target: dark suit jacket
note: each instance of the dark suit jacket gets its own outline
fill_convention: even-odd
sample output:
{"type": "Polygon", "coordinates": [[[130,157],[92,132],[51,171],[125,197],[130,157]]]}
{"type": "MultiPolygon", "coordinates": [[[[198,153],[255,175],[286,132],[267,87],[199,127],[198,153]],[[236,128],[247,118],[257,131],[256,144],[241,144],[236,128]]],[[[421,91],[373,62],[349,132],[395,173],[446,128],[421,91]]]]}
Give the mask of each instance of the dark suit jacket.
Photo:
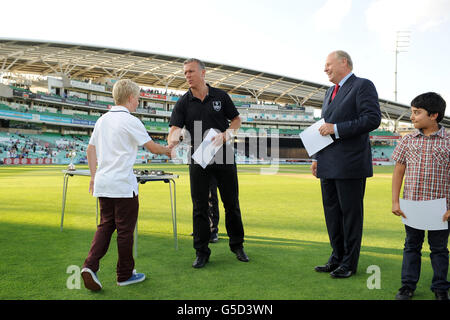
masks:
{"type": "Polygon", "coordinates": [[[381,114],[378,99],[378,95],[374,84],[369,80],[351,75],[339,90],[332,102],[331,97],[334,86],[330,87],[326,93],[322,108],[322,118],[324,118],[326,123],[330,123],[337,124],[339,139],[335,139],[334,135],[331,135],[335,141],[330,145],[318,152],[315,156],[317,163],[317,178],[340,179],[353,179],[373,176],[371,149],[369,139],[369,132],[375,130],[380,125],[381,119],[381,114]]]}

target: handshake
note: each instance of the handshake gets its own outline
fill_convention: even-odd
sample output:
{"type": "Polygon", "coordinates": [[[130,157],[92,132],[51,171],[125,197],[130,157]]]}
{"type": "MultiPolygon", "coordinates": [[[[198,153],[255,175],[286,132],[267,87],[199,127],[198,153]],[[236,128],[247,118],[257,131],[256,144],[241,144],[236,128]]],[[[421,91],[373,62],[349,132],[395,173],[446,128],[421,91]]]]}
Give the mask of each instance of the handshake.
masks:
{"type": "Polygon", "coordinates": [[[152,153],[157,154],[165,155],[169,157],[170,158],[172,158],[172,152],[174,148],[174,145],[164,146],[155,142],[152,140],[143,145],[145,146],[144,147],[152,153]]]}
{"type": "Polygon", "coordinates": [[[170,158],[172,158],[172,152],[174,148],[173,146],[164,146],[164,154],[170,158]]]}

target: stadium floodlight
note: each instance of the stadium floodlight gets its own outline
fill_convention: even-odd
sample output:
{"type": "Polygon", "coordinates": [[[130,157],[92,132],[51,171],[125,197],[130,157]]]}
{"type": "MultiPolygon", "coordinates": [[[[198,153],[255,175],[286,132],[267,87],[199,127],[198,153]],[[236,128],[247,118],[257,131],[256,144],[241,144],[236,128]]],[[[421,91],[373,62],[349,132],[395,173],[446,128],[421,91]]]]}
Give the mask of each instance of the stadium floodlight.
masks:
{"type": "Polygon", "coordinates": [[[398,102],[397,101],[397,69],[398,53],[401,52],[407,52],[410,42],[410,38],[411,32],[409,31],[397,31],[396,33],[395,50],[395,69],[394,74],[395,78],[394,91],[394,101],[398,102]]]}

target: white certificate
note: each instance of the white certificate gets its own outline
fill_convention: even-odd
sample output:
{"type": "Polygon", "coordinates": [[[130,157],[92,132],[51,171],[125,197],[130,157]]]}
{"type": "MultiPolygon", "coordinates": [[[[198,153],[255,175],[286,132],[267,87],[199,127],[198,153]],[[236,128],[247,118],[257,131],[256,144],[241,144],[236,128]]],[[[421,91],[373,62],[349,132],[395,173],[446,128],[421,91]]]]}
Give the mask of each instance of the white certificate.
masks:
{"type": "Polygon", "coordinates": [[[214,156],[221,147],[223,145],[215,146],[213,142],[213,137],[217,136],[219,132],[217,132],[213,129],[210,129],[202,142],[192,156],[192,157],[198,164],[202,166],[203,170],[210,163],[214,156]]]}
{"type": "Polygon", "coordinates": [[[413,228],[423,230],[443,230],[448,229],[448,221],[443,222],[443,216],[447,210],[446,198],[441,199],[422,201],[415,201],[400,199],[400,209],[403,211],[407,218],[406,219],[402,217],[402,222],[407,225],[413,228]]]}
{"type": "Polygon", "coordinates": [[[327,146],[334,142],[330,135],[322,136],[319,132],[320,126],[324,124],[326,120],[321,119],[300,133],[300,137],[302,141],[309,156],[313,155],[327,146]]]}

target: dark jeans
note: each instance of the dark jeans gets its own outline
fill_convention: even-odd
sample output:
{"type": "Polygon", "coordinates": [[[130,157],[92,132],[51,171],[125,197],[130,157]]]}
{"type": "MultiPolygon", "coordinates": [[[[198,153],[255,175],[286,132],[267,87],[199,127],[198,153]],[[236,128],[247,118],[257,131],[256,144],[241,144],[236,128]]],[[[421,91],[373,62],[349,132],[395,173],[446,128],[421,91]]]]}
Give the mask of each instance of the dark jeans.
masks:
{"type": "Polygon", "coordinates": [[[321,182],[322,198],[327,229],[332,249],[332,253],[328,261],[331,264],[337,264],[345,267],[355,273],[357,269],[361,246],[363,227],[363,201],[365,190],[366,178],[356,179],[326,179],[322,178],[321,182]]]}
{"type": "MultiPolygon", "coordinates": [[[[449,230],[444,230],[428,231],[428,241],[430,248],[430,258],[434,274],[432,280],[431,291],[442,290],[446,291],[450,288],[450,284],[447,280],[448,269],[449,265],[449,257],[448,244],[449,230]]],[[[402,285],[408,287],[412,290],[416,290],[416,285],[419,280],[421,267],[421,250],[425,235],[425,231],[416,229],[405,225],[406,236],[403,254],[403,259],[401,277],[402,285]]]]}
{"type": "Polygon", "coordinates": [[[189,167],[191,195],[193,206],[193,245],[197,254],[203,254],[210,255],[210,249],[208,248],[211,232],[208,211],[209,188],[210,176],[212,176],[217,180],[217,184],[224,207],[225,211],[225,224],[229,240],[230,249],[233,250],[243,247],[244,237],[244,231],[242,222],[238,196],[238,184],[237,169],[235,164],[212,164],[203,169],[200,165],[192,163],[189,167]]]}
{"type": "Polygon", "coordinates": [[[113,232],[117,229],[117,243],[118,251],[117,274],[117,282],[127,281],[131,276],[134,268],[133,247],[133,235],[137,220],[139,205],[138,196],[131,198],[111,198],[99,197],[99,201],[101,217],[100,223],[97,228],[88,256],[85,261],[83,267],[89,268],[94,272],[98,272],[100,260],[107,252],[113,232]]]}

